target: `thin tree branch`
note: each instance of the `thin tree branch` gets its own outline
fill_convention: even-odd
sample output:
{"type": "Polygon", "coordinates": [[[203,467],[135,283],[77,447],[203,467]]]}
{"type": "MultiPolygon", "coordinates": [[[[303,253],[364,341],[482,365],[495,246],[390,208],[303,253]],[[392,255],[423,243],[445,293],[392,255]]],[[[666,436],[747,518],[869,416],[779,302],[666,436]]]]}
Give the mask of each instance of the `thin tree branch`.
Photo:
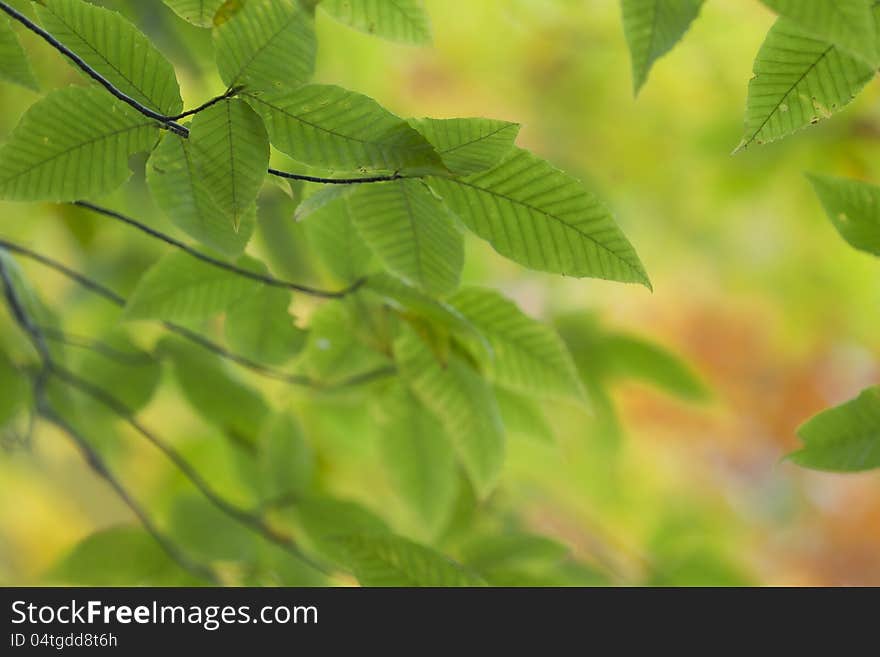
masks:
{"type": "Polygon", "coordinates": [[[104,342],[71,334],[51,327],[40,326],[39,330],[47,340],[59,343],[70,347],[88,350],[96,353],[110,360],[129,365],[141,365],[155,361],[154,357],[147,352],[133,353],[118,349],[104,342]]]}
{"type": "Polygon", "coordinates": [[[206,102],[195,108],[167,118],[173,121],[178,121],[197,114],[213,106],[218,103],[233,97],[241,91],[242,87],[238,86],[230,88],[223,94],[216,97],[206,102]]]}
{"type": "Polygon", "coordinates": [[[13,242],[0,238],[0,247],[28,258],[61,274],[94,294],[103,298],[116,306],[122,307],[126,306],[126,300],[121,296],[97,282],[71,269],[59,262],[13,242]]]}
{"type": "MultiPolygon", "coordinates": [[[[174,116],[165,115],[155,111],[126,94],[51,34],[6,3],[0,0],[0,9],[12,18],[40,37],[58,51],[70,59],[79,68],[108,91],[113,96],[132,107],[145,116],[155,120],[182,138],[189,138],[189,129],[176,122],[182,119],[196,114],[239,93],[240,88],[233,87],[222,95],[214,98],[193,109],[174,116]]],[[[285,172],[270,168],[267,172],[273,176],[322,184],[360,184],[392,181],[404,177],[396,173],[384,176],[342,179],[325,178],[285,172]]]]}
{"type": "MultiPolygon", "coordinates": [[[[64,432],[74,443],[91,469],[108,484],[138,519],[145,529],[168,555],[172,559],[183,568],[194,575],[220,585],[220,579],[213,570],[192,560],[154,524],[150,516],[108,467],[99,454],[79,432],[55,412],[46,396],[44,386],[38,383],[35,387],[35,402],[38,414],[64,432]]],[[[4,288],[4,294],[11,312],[19,326],[28,337],[37,351],[41,361],[41,369],[37,377],[44,380],[58,371],[41,331],[28,314],[15,289],[4,260],[0,258],[0,275],[4,288]]]]}
{"type": "Polygon", "coordinates": [[[323,184],[336,184],[340,185],[361,184],[388,182],[402,179],[408,177],[398,173],[370,177],[348,178],[326,178],[286,172],[270,168],[268,174],[281,178],[323,184]]]}
{"type": "Polygon", "coordinates": [[[73,51],[58,40],[51,34],[9,5],[5,2],[0,1],[0,9],[12,18],[40,37],[72,61],[76,66],[101,85],[116,98],[129,105],[148,118],[154,119],[181,136],[188,136],[188,130],[174,121],[173,117],[169,117],[149,108],[120,90],[73,51]]]}
{"type": "Polygon", "coordinates": [[[123,403],[101,388],[91,383],[62,367],[56,367],[55,374],[58,378],[90,397],[113,412],[155,447],[162,452],[208,501],[224,513],[270,541],[278,545],[311,567],[326,574],[327,569],[311,559],[298,548],[293,539],[270,526],[263,517],[231,503],[218,494],[188,461],[166,441],[148,429],[135,418],[133,412],[123,403]]]}
{"type": "Polygon", "coordinates": [[[128,491],[119,479],[110,470],[97,451],[77,431],[50,408],[44,405],[40,413],[41,417],[53,424],[69,436],[78,448],[91,469],[108,484],[138,519],[145,529],[168,555],[183,568],[192,574],[218,585],[223,583],[212,568],[193,561],[170,539],[154,524],[150,516],[128,491]]]}
{"type": "Polygon", "coordinates": [[[342,298],[358,290],[366,282],[363,278],[347,288],[340,291],[326,291],[286,281],[238,267],[197,250],[174,238],[120,213],[85,201],[78,201],[73,204],[119,221],[133,227],[150,236],[176,248],[201,261],[239,276],[271,286],[289,290],[321,298],[336,299],[342,298]]]}
{"type": "MultiPolygon", "coordinates": [[[[159,322],[168,330],[221,357],[264,377],[280,381],[288,384],[329,391],[353,387],[365,382],[369,382],[396,374],[396,369],[392,367],[384,368],[331,385],[325,384],[304,376],[292,374],[263,365],[233,352],[195,332],[185,327],[166,321],[159,322]]],[[[126,307],[126,299],[108,288],[52,259],[10,241],[0,238],[0,247],[28,258],[59,273],[118,307],[122,308],[126,307]]]]}

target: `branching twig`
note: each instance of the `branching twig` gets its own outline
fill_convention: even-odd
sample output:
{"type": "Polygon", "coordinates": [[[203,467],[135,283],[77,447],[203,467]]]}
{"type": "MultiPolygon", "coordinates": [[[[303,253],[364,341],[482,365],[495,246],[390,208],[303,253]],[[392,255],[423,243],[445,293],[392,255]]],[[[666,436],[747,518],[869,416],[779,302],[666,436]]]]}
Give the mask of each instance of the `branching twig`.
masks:
{"type": "Polygon", "coordinates": [[[228,99],[236,95],[241,91],[242,87],[235,86],[237,87],[230,87],[225,93],[210,100],[193,109],[181,113],[171,117],[167,117],[169,120],[178,121],[197,114],[213,106],[218,103],[228,99]]]}
{"type": "MultiPolygon", "coordinates": [[[[174,116],[167,116],[149,108],[123,92],[110,81],[87,63],[84,59],[62,43],[51,34],[6,3],[0,0],[0,9],[25,27],[39,36],[51,46],[74,62],[77,67],[102,86],[113,96],[132,107],[145,116],[155,120],[184,139],[189,137],[189,129],[176,121],[196,114],[239,93],[240,88],[234,87],[222,95],[212,99],[193,109],[174,116]]],[[[362,178],[338,179],[309,176],[285,172],[269,168],[268,174],[284,178],[324,184],[360,184],[392,181],[403,177],[396,173],[391,175],[362,178]]]]}
{"type": "Polygon", "coordinates": [[[71,334],[51,327],[41,326],[39,328],[47,340],[60,343],[66,346],[92,351],[110,360],[129,365],[141,365],[152,362],[156,359],[150,354],[145,352],[131,353],[116,348],[104,342],[71,334]]]}
{"type": "Polygon", "coordinates": [[[222,512],[274,543],[313,568],[326,573],[326,568],[313,561],[299,549],[291,538],[270,526],[262,516],[255,514],[228,501],[215,491],[207,481],[166,441],[140,423],[128,407],[109,393],[62,367],[56,367],[55,375],[61,380],[90,397],[120,417],[139,434],[163,453],[204,497],[222,512]]]}
{"type": "Polygon", "coordinates": [[[337,299],[342,298],[354,292],[364,285],[365,280],[361,279],[346,289],[339,291],[326,291],[286,281],[238,267],[197,250],[174,238],[120,213],[85,201],[78,201],[74,204],[129,225],[152,237],[175,247],[191,256],[215,267],[222,269],[239,276],[246,278],[271,286],[289,290],[321,298],[337,299]]]}
{"type": "MultiPolygon", "coordinates": [[[[171,322],[161,321],[162,325],[168,330],[218,356],[245,368],[261,376],[293,385],[329,391],[343,389],[394,375],[397,371],[392,367],[383,368],[334,384],[325,384],[307,377],[289,373],[263,365],[231,351],[201,335],[187,328],[171,322]]],[[[0,247],[28,258],[59,273],[116,306],[122,308],[126,307],[126,299],[103,285],[87,277],[52,259],[13,242],[0,238],[0,247]]]]}
{"type": "Polygon", "coordinates": [[[56,426],[71,438],[92,470],[108,484],[138,519],[145,529],[168,555],[183,568],[192,574],[216,584],[222,584],[221,580],[211,568],[192,560],[154,524],[149,515],[132,496],[121,482],[109,469],[96,450],[77,431],[44,403],[39,415],[56,426]]]}
{"type": "Polygon", "coordinates": [[[12,314],[19,326],[30,340],[40,357],[41,365],[38,382],[35,386],[35,405],[39,415],[63,431],[72,441],[82,454],[91,469],[108,484],[138,519],[146,530],[169,556],[184,569],[196,576],[216,584],[221,584],[220,579],[212,569],[192,560],[154,524],[150,516],[108,467],[99,454],[79,432],[55,412],[45,393],[44,382],[58,370],[42,332],[29,315],[16,290],[7,269],[4,261],[0,258],[0,277],[3,283],[5,298],[12,314]]]}
{"type": "Polygon", "coordinates": [[[132,107],[145,116],[160,122],[169,129],[182,136],[188,136],[188,130],[174,121],[172,117],[169,117],[149,108],[123,92],[87,63],[78,55],[48,32],[12,7],[5,2],[0,1],[0,9],[12,18],[43,39],[53,47],[71,60],[74,64],[118,99],[132,107]]]}

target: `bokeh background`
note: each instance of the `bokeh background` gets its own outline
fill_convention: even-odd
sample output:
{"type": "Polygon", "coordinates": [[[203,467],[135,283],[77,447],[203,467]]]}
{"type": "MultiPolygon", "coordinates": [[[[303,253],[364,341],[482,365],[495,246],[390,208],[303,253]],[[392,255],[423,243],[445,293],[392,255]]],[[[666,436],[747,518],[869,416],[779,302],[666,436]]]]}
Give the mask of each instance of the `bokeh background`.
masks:
{"type": "MultiPolygon", "coordinates": [[[[520,142],[583,180],[610,204],[652,276],[655,291],[592,280],[567,280],[525,271],[476,241],[469,242],[467,281],[501,288],[531,313],[549,320],[569,313],[589,313],[607,329],[647,337],[681,355],[712,391],[708,401],[690,401],[638,381],[621,380],[609,390],[620,423],[614,427],[568,407],[546,409],[558,439],[553,444],[513,436],[503,487],[491,504],[516,513],[518,524],[561,541],[612,584],[880,585],[880,476],[872,474],[842,476],[805,471],[782,460],[797,444],[795,429],[804,419],[878,381],[880,264],[846,246],[828,223],[803,174],[806,170],[880,181],[880,95],[875,84],[838,116],[782,142],[731,156],[739,140],[752,61],[774,16],[755,0],[709,0],[685,40],[657,65],[638,99],[634,99],[618,3],[612,0],[428,0],[436,41],[433,50],[397,46],[354,32],[318,11],[319,80],[368,94],[401,116],[485,116],[523,123],[520,142]]],[[[0,455],[0,584],[56,582],[51,571],[80,540],[99,529],[132,522],[128,514],[58,435],[42,430],[31,450],[8,449],[0,455]]],[[[88,271],[124,292],[163,250],[124,228],[57,206],[0,204],[0,232],[88,271]]],[[[329,489],[381,512],[395,507],[371,446],[356,425],[336,426],[316,418],[305,423],[329,489]]],[[[212,67],[209,36],[175,18],[158,0],[102,2],[134,19],[176,64],[188,107],[223,89],[212,67]]],[[[169,383],[144,415],[169,431],[231,495],[236,494],[235,471],[209,429],[185,409],[169,383]]],[[[114,464],[152,509],[174,527],[174,502],[183,486],[155,454],[134,445],[112,444],[114,464]]],[[[24,263],[25,272],[69,323],[86,333],[108,310],[54,275],[24,263]]],[[[22,35],[45,89],[79,81],[79,76],[42,43],[22,35]]],[[[7,135],[36,94],[0,84],[0,134],[7,135]]],[[[132,183],[112,200],[144,209],[140,216],[166,228],[143,184],[138,161],[132,183]]],[[[299,263],[275,261],[279,273],[307,274],[299,263]]],[[[15,340],[9,316],[2,314],[0,335],[15,340]]],[[[266,229],[254,240],[254,253],[266,253],[266,229]]],[[[280,403],[298,404],[293,392],[273,391],[280,403]]]]}

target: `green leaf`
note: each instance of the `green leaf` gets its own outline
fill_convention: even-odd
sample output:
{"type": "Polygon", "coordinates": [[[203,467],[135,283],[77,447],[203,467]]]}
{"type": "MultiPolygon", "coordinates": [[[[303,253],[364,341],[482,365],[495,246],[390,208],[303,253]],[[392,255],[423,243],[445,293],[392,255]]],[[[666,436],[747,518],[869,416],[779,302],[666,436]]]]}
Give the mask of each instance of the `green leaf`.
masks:
{"type": "Polygon", "coordinates": [[[263,498],[268,501],[276,501],[292,495],[298,497],[310,489],[315,475],[316,468],[314,454],[305,439],[298,423],[290,414],[280,413],[269,418],[261,433],[260,440],[260,457],[261,479],[263,498]]]}
{"type": "Polygon", "coordinates": [[[294,217],[298,222],[303,221],[312,215],[348,196],[356,189],[356,185],[332,184],[323,187],[306,198],[297,206],[294,217]]]}
{"type": "Polygon", "coordinates": [[[123,184],[129,176],[128,157],[136,152],[150,150],[158,136],[158,125],[126,105],[108,96],[104,90],[95,88],[69,87],[53,91],[28,109],[9,139],[0,149],[0,199],[23,201],[73,201],[106,194],[123,184]]]}
{"type": "Polygon", "coordinates": [[[505,429],[510,433],[516,433],[538,442],[551,444],[555,442],[554,432],[538,404],[528,396],[513,392],[505,388],[495,386],[494,391],[505,429]]]}
{"type": "Polygon", "coordinates": [[[39,85],[35,77],[26,54],[9,20],[4,16],[0,16],[0,79],[16,84],[35,91],[39,91],[39,85]]]}
{"type": "Polygon", "coordinates": [[[771,29],[757,56],[754,65],[754,76],[750,82],[745,121],[745,134],[737,151],[752,145],[772,142],[831,116],[849,103],[874,76],[875,72],[873,67],[847,54],[828,42],[808,35],[796,23],[781,17],[771,29]]]}
{"type": "Polygon", "coordinates": [[[616,378],[638,379],[652,384],[669,393],[686,400],[701,401],[708,398],[709,393],[705,385],[693,371],[680,357],[657,344],[638,337],[624,334],[606,334],[603,338],[600,347],[603,351],[607,368],[604,375],[616,378]]]}
{"type": "Polygon", "coordinates": [[[570,397],[583,400],[584,394],[575,366],[565,345],[552,328],[527,316],[512,302],[493,290],[478,288],[467,288],[455,294],[448,301],[488,340],[493,357],[481,359],[488,378],[498,384],[538,396],[570,397]]]}
{"type": "Polygon", "coordinates": [[[449,517],[457,495],[458,479],[454,450],[439,420],[407,389],[396,384],[380,399],[379,440],[384,463],[396,492],[416,520],[433,535],[449,517]]]}
{"type": "Polygon", "coordinates": [[[858,397],[839,406],[826,410],[809,420],[798,429],[798,434],[806,446],[789,456],[792,461],[805,467],[821,470],[841,472],[862,471],[880,467],[880,385],[863,390],[858,397]]]}
{"type": "Polygon", "coordinates": [[[242,217],[238,232],[234,228],[232,218],[215,201],[200,173],[196,171],[190,141],[169,133],[165,135],[151,155],[146,168],[147,181],[155,201],[172,222],[191,237],[229,257],[239,256],[249,241],[256,225],[255,206],[242,217]]]}
{"type": "Polygon", "coordinates": [[[78,0],[42,0],[34,5],[44,28],[81,58],[123,93],[151,109],[166,115],[176,115],[182,111],[183,105],[178,84],[173,66],[137,28],[118,13],[78,0]]]}
{"type": "Polygon", "coordinates": [[[254,294],[261,289],[261,284],[197,259],[184,252],[175,251],[163,257],[143,275],[129,299],[124,315],[128,320],[151,319],[160,319],[172,321],[188,321],[208,318],[227,309],[235,302],[246,295],[254,294]]]}
{"type": "Polygon", "coordinates": [[[400,180],[392,182],[360,186],[347,200],[353,223],[365,241],[386,268],[406,282],[430,294],[441,295],[454,291],[458,286],[464,262],[464,243],[463,236],[444,206],[422,182],[414,180],[400,180]]]}
{"type": "Polygon", "coordinates": [[[101,338],[99,349],[85,351],[78,363],[77,370],[81,376],[122,403],[131,411],[135,413],[147,405],[159,384],[161,376],[161,368],[159,362],[150,354],[136,347],[124,332],[117,330],[101,338]]]}
{"type": "Polygon", "coordinates": [[[880,187],[860,181],[809,174],[808,176],[829,218],[842,237],[853,247],[880,257],[880,187]]]}
{"type": "Polygon", "coordinates": [[[223,361],[203,350],[179,339],[167,337],[162,339],[159,345],[160,352],[170,359],[178,384],[192,407],[207,421],[218,427],[236,440],[249,445],[258,445],[259,434],[271,410],[260,393],[231,375],[223,361]]]}
{"type": "Polygon", "coordinates": [[[610,400],[604,399],[603,387],[618,380],[637,380],[654,385],[668,393],[689,401],[704,401],[711,395],[705,384],[682,358],[665,347],[639,336],[607,330],[599,324],[594,316],[583,312],[557,318],[555,325],[567,346],[599,414],[610,400]]]}
{"type": "Polygon", "coordinates": [[[163,0],[167,6],[183,19],[199,27],[208,28],[213,27],[215,15],[222,5],[224,4],[225,0],[163,0]]]}
{"type": "Polygon", "coordinates": [[[339,539],[344,536],[363,533],[375,535],[391,531],[383,520],[371,511],[354,502],[327,497],[308,497],[297,501],[295,505],[289,508],[288,512],[311,548],[323,556],[337,563],[347,563],[348,555],[344,545],[339,539]]]}
{"type": "Polygon", "coordinates": [[[206,584],[180,568],[145,530],[134,527],[115,527],[95,532],[80,542],[49,571],[47,578],[52,582],[61,582],[84,586],[189,586],[206,584]],[[119,555],[126,555],[120,560],[119,555]]]}
{"type": "Polygon", "coordinates": [[[0,351],[0,428],[12,420],[27,402],[29,394],[29,385],[27,377],[17,369],[5,352],[0,351]]]}
{"type": "MultiPolygon", "coordinates": [[[[333,200],[310,212],[303,224],[309,243],[323,265],[335,276],[348,283],[352,283],[369,273],[374,259],[371,251],[354,227],[346,198],[337,196],[333,200]]],[[[326,187],[327,195],[319,192],[308,200],[320,196],[326,198],[331,193],[340,194],[340,188],[336,186],[326,187]]]]}
{"type": "Polygon", "coordinates": [[[469,587],[486,585],[481,579],[440,553],[401,537],[390,534],[359,534],[340,539],[347,553],[348,564],[362,586],[373,587],[469,587]]]}
{"type": "Polygon", "coordinates": [[[306,332],[296,326],[288,310],[291,300],[291,294],[287,291],[277,288],[265,287],[237,301],[228,309],[225,324],[225,336],[234,351],[260,363],[271,365],[281,365],[289,361],[304,348],[306,340],[306,332]]]}
{"type": "Polygon", "coordinates": [[[499,412],[491,390],[475,371],[454,354],[444,366],[439,363],[430,349],[412,329],[405,327],[394,345],[394,351],[401,374],[419,400],[441,420],[472,483],[480,496],[487,496],[497,481],[504,463],[504,434],[499,412]]]}
{"type": "Polygon", "coordinates": [[[456,175],[468,175],[489,169],[497,165],[512,149],[520,129],[520,124],[482,118],[436,119],[410,119],[409,124],[434,146],[448,169],[456,175]]]}
{"type": "Polygon", "coordinates": [[[393,41],[417,45],[429,44],[432,40],[430,20],[421,0],[322,0],[320,6],[336,19],[360,31],[393,41]]]}
{"type": "Polygon", "coordinates": [[[496,570],[532,564],[548,565],[557,563],[567,558],[570,552],[566,546],[554,540],[543,536],[521,533],[509,533],[479,537],[466,543],[462,550],[464,563],[478,571],[496,570]]]}
{"type": "Polygon", "coordinates": [[[871,8],[874,3],[870,0],[762,0],[763,3],[781,15],[791,20],[813,36],[836,45],[870,64],[877,62],[877,30],[871,8]]]}
{"type": "Polygon", "coordinates": [[[387,111],[371,98],[336,86],[311,84],[294,89],[286,89],[258,94],[249,94],[247,98],[264,119],[273,146],[298,161],[319,167],[369,171],[388,171],[405,173],[444,172],[446,168],[430,143],[405,121],[387,111]]]}
{"type": "Polygon", "coordinates": [[[650,283],[642,265],[632,246],[617,226],[611,214],[595,196],[585,190],[579,182],[528,151],[516,148],[503,162],[489,171],[458,179],[430,178],[431,185],[438,189],[452,209],[472,231],[489,242],[502,255],[532,269],[576,277],[593,277],[626,282],[638,282],[650,288],[650,283]]]}
{"type": "Polygon", "coordinates": [[[236,232],[240,230],[241,223],[253,209],[254,203],[265,179],[270,157],[268,137],[264,126],[258,115],[245,103],[237,99],[231,99],[219,103],[198,114],[193,121],[189,141],[195,170],[219,206],[231,217],[233,228],[236,232]]]}
{"type": "Polygon", "coordinates": [[[671,50],[684,35],[698,15],[703,4],[703,0],[622,0],[623,21],[625,34],[630,50],[634,92],[638,93],[646,81],[649,73],[656,61],[671,50]]]}
{"type": "Polygon", "coordinates": [[[363,341],[351,312],[347,301],[336,301],[325,304],[315,312],[311,319],[307,343],[302,356],[302,361],[305,371],[312,376],[328,384],[336,383],[351,377],[389,365],[388,359],[374,350],[363,341]]]}
{"type": "Polygon", "coordinates": [[[223,80],[229,87],[243,86],[251,90],[270,90],[282,87],[292,88],[308,81],[314,70],[317,45],[314,31],[313,18],[296,2],[289,0],[249,0],[245,3],[239,2],[231,3],[228,9],[217,16],[214,38],[217,65],[223,80]]]}
{"type": "Polygon", "coordinates": [[[468,338],[475,344],[481,347],[487,357],[491,357],[491,346],[478,330],[456,309],[444,301],[436,299],[405,283],[396,277],[383,273],[370,275],[364,289],[376,294],[387,304],[401,314],[414,315],[453,332],[468,338]]]}

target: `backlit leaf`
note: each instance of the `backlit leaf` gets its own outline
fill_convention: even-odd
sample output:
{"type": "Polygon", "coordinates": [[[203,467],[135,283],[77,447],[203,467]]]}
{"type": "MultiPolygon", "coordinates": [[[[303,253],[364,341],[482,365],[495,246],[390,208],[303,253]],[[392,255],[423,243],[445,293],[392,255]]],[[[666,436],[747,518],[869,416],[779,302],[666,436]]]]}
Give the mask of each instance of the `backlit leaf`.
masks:
{"type": "Polygon", "coordinates": [[[396,385],[380,399],[379,441],[384,463],[399,498],[409,509],[413,518],[430,533],[436,532],[449,515],[457,493],[458,477],[454,450],[439,420],[406,388],[396,385]]]}
{"type": "Polygon", "coordinates": [[[4,14],[0,19],[0,80],[11,82],[35,91],[39,91],[39,86],[33,72],[26,54],[8,18],[4,14]]]}
{"type": "Polygon", "coordinates": [[[178,84],[173,66],[136,27],[116,12],[79,0],[42,0],[34,5],[44,28],[79,56],[124,94],[152,109],[166,115],[175,115],[181,112],[183,105],[178,84]]]}
{"type": "Polygon", "coordinates": [[[230,87],[243,86],[250,90],[268,90],[283,87],[294,87],[308,81],[314,70],[316,47],[313,19],[298,3],[290,0],[249,0],[234,3],[214,32],[214,40],[217,64],[223,81],[230,87]]]}
{"type": "Polygon", "coordinates": [[[486,170],[498,164],[512,149],[520,129],[520,124],[481,118],[445,119],[424,119],[410,119],[409,123],[433,145],[450,171],[458,175],[467,175],[486,170]]]}
{"type": "Polygon", "coordinates": [[[452,209],[472,231],[489,242],[501,254],[532,269],[578,277],[591,277],[638,283],[651,287],[639,258],[605,206],[576,180],[525,150],[515,148],[501,164],[486,172],[455,179],[435,177],[430,179],[431,186],[437,189],[452,209]]]}
{"type": "Polygon", "coordinates": [[[484,358],[482,364],[489,378],[500,385],[536,395],[583,399],[584,393],[573,362],[564,343],[551,327],[527,316],[514,303],[493,290],[471,287],[460,291],[448,300],[490,343],[492,358],[484,358]]]}
{"type": "Polygon", "coordinates": [[[128,106],[108,96],[104,90],[95,88],[67,87],[50,93],[28,109],[8,141],[0,149],[0,198],[7,200],[28,201],[38,200],[71,201],[107,194],[124,183],[129,177],[128,157],[132,154],[150,149],[158,138],[158,125],[128,106]]]}
{"type": "Polygon", "coordinates": [[[799,465],[820,470],[846,472],[861,471],[880,467],[880,387],[876,386],[864,390],[858,397],[841,405],[822,412],[809,420],[798,429],[798,435],[805,444],[802,449],[793,453],[789,458],[799,465]]]}
{"type": "Polygon", "coordinates": [[[480,578],[438,552],[398,536],[390,534],[346,536],[341,542],[346,551],[349,565],[362,586],[373,587],[465,587],[486,585],[480,578]]]}
{"type": "Polygon", "coordinates": [[[394,41],[417,45],[430,43],[432,39],[430,20],[421,0],[322,0],[320,6],[336,19],[358,30],[394,41]]]}
{"type": "Polygon", "coordinates": [[[646,81],[652,67],[656,61],[671,50],[687,31],[691,24],[697,18],[704,0],[622,0],[622,5],[624,29],[631,55],[634,90],[637,94],[646,81]]]}
{"type": "Polygon", "coordinates": [[[842,51],[836,46],[824,40],[813,37],[789,19],[780,18],[770,30],[754,62],[754,76],[749,84],[744,137],[737,150],[774,141],[831,116],[849,103],[874,76],[875,72],[872,66],[842,51]]]}
{"type": "Polygon", "coordinates": [[[853,247],[880,257],[880,187],[865,182],[810,174],[809,178],[829,218],[842,237],[853,247]]]}
{"type": "Polygon", "coordinates": [[[464,261],[464,245],[463,236],[444,206],[421,181],[400,180],[392,182],[361,186],[346,199],[353,222],[359,233],[386,268],[406,282],[431,294],[441,295],[457,289],[464,261]]]}
{"type": "Polygon", "coordinates": [[[128,320],[149,319],[162,319],[172,321],[188,321],[202,319],[218,314],[246,295],[255,294],[261,287],[259,283],[199,260],[183,252],[176,251],[166,255],[144,274],[128,301],[125,314],[128,320]]]}
{"type": "Polygon", "coordinates": [[[459,357],[452,355],[448,363],[440,364],[430,349],[413,330],[407,328],[395,342],[394,351],[401,374],[419,400],[439,418],[447,432],[465,469],[478,492],[485,497],[493,488],[503,466],[505,450],[503,428],[497,406],[490,389],[482,378],[459,357]]]}
{"type": "Polygon", "coordinates": [[[254,206],[243,215],[237,232],[234,227],[232,218],[213,198],[205,181],[195,167],[191,142],[170,133],[164,136],[147,163],[147,180],[155,202],[176,226],[201,243],[226,255],[232,257],[240,255],[252,236],[256,223],[256,212],[254,206]]]}
{"type": "Polygon", "coordinates": [[[231,218],[234,230],[239,231],[243,220],[251,212],[266,175],[269,162],[269,145],[265,127],[257,114],[244,101],[232,99],[221,102],[198,114],[193,121],[189,140],[193,166],[216,202],[231,218]]]}
{"type": "Polygon", "coordinates": [[[311,84],[297,88],[247,95],[248,100],[264,119],[273,146],[298,161],[315,166],[353,171],[362,170],[416,173],[421,172],[443,172],[445,168],[430,143],[405,121],[387,111],[371,98],[336,86],[311,84]]]}

